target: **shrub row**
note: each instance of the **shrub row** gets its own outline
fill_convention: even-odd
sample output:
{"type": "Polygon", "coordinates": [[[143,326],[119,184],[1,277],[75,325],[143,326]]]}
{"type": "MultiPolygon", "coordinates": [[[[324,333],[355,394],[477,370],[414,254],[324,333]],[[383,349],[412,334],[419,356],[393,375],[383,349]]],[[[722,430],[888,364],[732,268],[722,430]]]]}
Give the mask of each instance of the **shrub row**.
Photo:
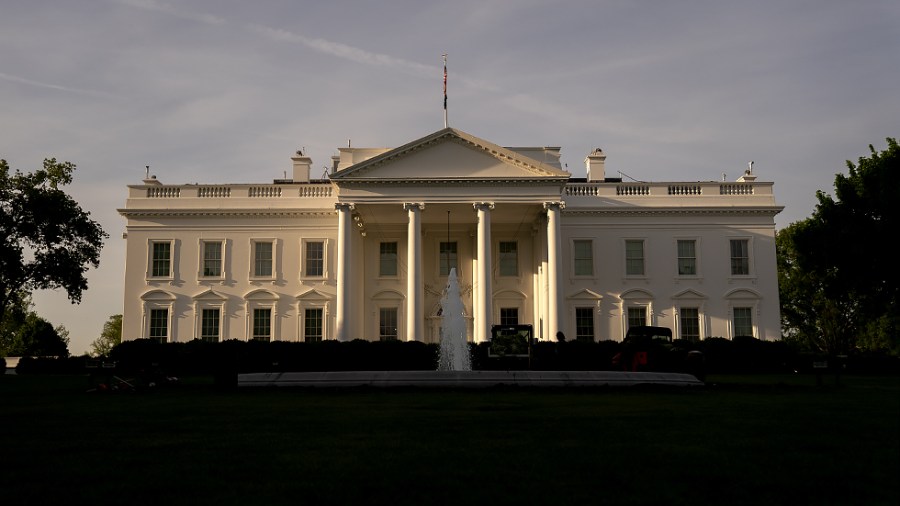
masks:
{"type": "MultiPolygon", "coordinates": [[[[328,341],[313,343],[283,342],[264,342],[231,340],[219,343],[196,341],[163,344],[147,339],[125,341],[113,349],[105,363],[115,363],[117,373],[134,374],[156,371],[170,375],[229,375],[250,372],[381,370],[435,370],[440,346],[418,342],[353,340],[348,342],[328,341]]],[[[706,372],[716,374],[741,373],[818,372],[812,366],[827,360],[829,372],[837,370],[859,374],[873,373],[888,374],[900,372],[900,358],[885,356],[854,356],[828,359],[819,356],[794,352],[784,341],[769,342],[747,337],[733,339],[709,338],[696,343],[676,340],[676,346],[704,352],[706,372]]],[[[613,341],[590,342],[569,341],[560,343],[535,342],[530,357],[497,357],[491,355],[489,343],[470,344],[473,370],[610,370],[613,356],[621,350],[621,343],[613,341]]],[[[22,358],[16,373],[82,373],[100,365],[101,361],[82,356],[62,358],[22,358]]]]}

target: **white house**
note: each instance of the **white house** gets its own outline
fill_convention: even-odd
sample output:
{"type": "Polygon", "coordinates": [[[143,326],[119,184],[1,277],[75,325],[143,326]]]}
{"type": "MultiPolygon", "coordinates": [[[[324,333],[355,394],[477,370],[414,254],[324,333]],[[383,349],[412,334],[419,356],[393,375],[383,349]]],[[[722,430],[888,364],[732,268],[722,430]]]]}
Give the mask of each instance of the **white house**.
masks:
{"type": "Polygon", "coordinates": [[[489,340],[491,324],[533,324],[536,338],[554,341],[559,331],[569,339],[621,340],[630,325],[648,324],[672,327],[677,338],[696,339],[750,335],[767,341],[781,338],[773,217],[783,209],[774,202],[772,182],[758,182],[749,170],[735,182],[627,182],[605,176],[605,154],[598,149],[586,156],[586,177],[575,177],[560,167],[558,147],[502,147],[459,130],[446,128],[394,149],[340,148],[327,179],[310,180],[311,159],[298,152],[293,159],[293,178],[268,184],[164,184],[152,177],[130,187],[126,206],[118,211],[126,220],[127,251],[124,298],[123,339],[150,338],[166,341],[249,339],[296,341],[368,339],[439,341],[441,298],[450,268],[457,268],[471,341],[489,340]]]}

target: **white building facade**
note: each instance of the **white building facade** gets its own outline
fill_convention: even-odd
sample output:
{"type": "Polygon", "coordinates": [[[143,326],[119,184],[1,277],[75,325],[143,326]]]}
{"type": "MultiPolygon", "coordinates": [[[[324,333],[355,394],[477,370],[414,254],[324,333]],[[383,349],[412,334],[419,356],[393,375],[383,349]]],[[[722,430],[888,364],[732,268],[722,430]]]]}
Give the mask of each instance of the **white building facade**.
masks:
{"type": "Polygon", "coordinates": [[[327,179],[309,180],[311,160],[300,153],[293,157],[293,178],[262,184],[167,185],[151,178],[130,187],[126,206],[118,211],[126,220],[127,247],[122,339],[151,338],[166,342],[241,340],[313,341],[335,339],[440,341],[441,299],[451,269],[457,270],[472,342],[488,341],[493,324],[533,324],[536,339],[556,340],[559,331],[568,339],[621,340],[630,325],[670,326],[678,339],[751,336],[764,340],[780,339],[774,217],[783,208],[775,204],[772,183],[757,181],[749,171],[735,182],[640,183],[605,177],[605,154],[598,149],[586,157],[587,178],[575,178],[560,167],[558,147],[505,148],[450,127],[394,149],[340,148],[327,179]]]}

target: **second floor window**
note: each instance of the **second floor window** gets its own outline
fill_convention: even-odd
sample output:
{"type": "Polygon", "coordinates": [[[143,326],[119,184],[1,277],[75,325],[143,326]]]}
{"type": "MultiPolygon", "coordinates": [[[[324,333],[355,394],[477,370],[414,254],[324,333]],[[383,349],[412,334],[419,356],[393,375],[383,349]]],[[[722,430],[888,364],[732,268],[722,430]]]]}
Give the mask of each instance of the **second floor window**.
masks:
{"type": "Polygon", "coordinates": [[[380,245],[379,270],[379,275],[385,277],[390,277],[397,276],[398,250],[398,246],[397,242],[381,242],[380,245]]]}
{"type": "Polygon", "coordinates": [[[501,241],[499,244],[499,276],[518,276],[517,250],[517,243],[514,241],[501,241]]]}
{"type": "Polygon", "coordinates": [[[745,239],[734,239],[730,241],[731,263],[731,275],[750,275],[749,260],[749,241],[745,239]]]}
{"type": "Polygon", "coordinates": [[[203,250],[202,269],[201,273],[203,277],[220,277],[222,274],[222,242],[203,242],[203,250]]]}
{"type": "Polygon", "coordinates": [[[439,268],[439,272],[441,276],[448,276],[451,269],[457,268],[457,242],[441,242],[439,246],[439,259],[440,263],[439,268]]]}
{"type": "Polygon", "coordinates": [[[678,275],[683,276],[693,276],[697,274],[696,263],[696,250],[695,252],[696,241],[692,240],[677,240],[678,268],[678,275]]]}
{"type": "Polygon", "coordinates": [[[306,276],[313,277],[320,277],[324,275],[324,243],[319,241],[311,241],[306,243],[305,272],[306,276]]]}
{"type": "Polygon", "coordinates": [[[256,277],[271,277],[273,273],[273,242],[254,242],[254,264],[253,275],[256,277]]]}
{"type": "Polygon", "coordinates": [[[155,242],[151,243],[152,252],[151,253],[151,269],[150,271],[151,277],[167,277],[171,276],[171,242],[155,242]]]}
{"type": "Polygon", "coordinates": [[[626,275],[631,276],[643,276],[645,272],[644,267],[644,240],[625,240],[626,267],[626,275]]]}
{"type": "Polygon", "coordinates": [[[592,244],[592,240],[575,240],[573,243],[573,254],[574,276],[593,276],[593,265],[592,244]]]}

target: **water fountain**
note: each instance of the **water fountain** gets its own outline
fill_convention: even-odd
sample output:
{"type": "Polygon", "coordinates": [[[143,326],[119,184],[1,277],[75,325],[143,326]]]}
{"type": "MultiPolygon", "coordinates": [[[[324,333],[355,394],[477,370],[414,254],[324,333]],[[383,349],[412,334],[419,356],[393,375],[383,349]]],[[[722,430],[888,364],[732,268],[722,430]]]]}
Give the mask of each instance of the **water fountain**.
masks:
{"type": "Polygon", "coordinates": [[[446,292],[441,302],[442,316],[440,351],[438,366],[438,371],[471,371],[471,361],[467,338],[467,326],[464,316],[464,309],[460,294],[456,270],[452,268],[448,276],[448,282],[446,292]]]}

